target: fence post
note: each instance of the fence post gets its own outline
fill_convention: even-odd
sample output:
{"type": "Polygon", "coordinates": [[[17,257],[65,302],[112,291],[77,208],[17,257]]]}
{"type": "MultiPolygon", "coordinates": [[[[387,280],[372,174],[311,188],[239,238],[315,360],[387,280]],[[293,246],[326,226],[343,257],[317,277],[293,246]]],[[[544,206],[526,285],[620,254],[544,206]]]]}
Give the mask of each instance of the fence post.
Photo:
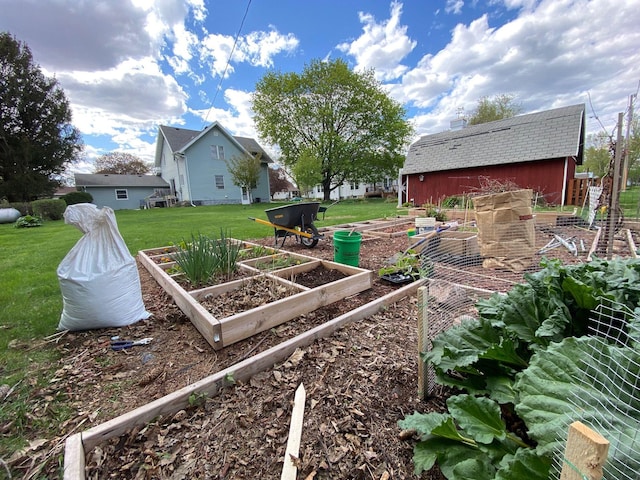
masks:
{"type": "Polygon", "coordinates": [[[609,442],[601,435],[586,426],[580,422],[574,422],[569,427],[568,436],[563,460],[560,480],[601,480],[603,475],[603,466],[607,458],[609,446],[609,442]]]}
{"type": "Polygon", "coordinates": [[[418,287],[417,298],[418,314],[417,318],[418,326],[418,394],[420,399],[426,399],[431,393],[433,386],[429,380],[428,366],[424,363],[420,357],[421,352],[425,352],[430,348],[428,334],[429,330],[428,323],[428,299],[429,295],[427,286],[418,287]]]}

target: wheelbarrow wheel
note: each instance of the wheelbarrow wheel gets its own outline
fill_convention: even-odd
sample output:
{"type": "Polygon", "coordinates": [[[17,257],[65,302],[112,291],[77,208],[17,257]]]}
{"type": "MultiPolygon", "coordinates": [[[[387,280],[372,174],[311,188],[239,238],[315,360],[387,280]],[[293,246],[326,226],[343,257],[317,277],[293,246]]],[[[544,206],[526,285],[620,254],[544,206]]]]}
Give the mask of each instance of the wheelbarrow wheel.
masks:
{"type": "Polygon", "coordinates": [[[317,245],[318,241],[318,238],[315,238],[315,233],[311,227],[306,227],[305,232],[310,234],[313,235],[312,237],[300,236],[300,240],[303,245],[308,248],[313,248],[317,245]]]}

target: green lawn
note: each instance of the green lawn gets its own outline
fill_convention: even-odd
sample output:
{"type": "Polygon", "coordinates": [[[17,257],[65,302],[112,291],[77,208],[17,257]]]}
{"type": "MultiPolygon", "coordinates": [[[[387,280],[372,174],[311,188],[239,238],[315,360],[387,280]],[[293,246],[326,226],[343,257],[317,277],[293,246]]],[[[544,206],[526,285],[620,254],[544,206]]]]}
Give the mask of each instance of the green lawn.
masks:
{"type": "MultiPolygon", "coordinates": [[[[81,231],[61,221],[47,221],[42,227],[15,229],[12,223],[0,225],[0,331],[0,384],[19,385],[11,397],[12,401],[0,402],[0,425],[9,418],[15,419],[18,426],[28,423],[24,416],[28,408],[28,396],[33,384],[47,381],[50,367],[57,361],[55,349],[41,348],[26,352],[24,348],[14,348],[16,344],[29,344],[55,333],[62,309],[62,300],[56,273],[57,266],[82,235],[81,231]]],[[[131,253],[135,255],[139,250],[169,245],[199,233],[219,238],[222,229],[228,237],[247,239],[273,236],[273,228],[248,219],[252,217],[268,220],[264,210],[282,204],[255,204],[250,206],[235,205],[123,211],[115,212],[119,229],[131,253]]],[[[345,201],[331,207],[326,214],[326,219],[315,223],[319,227],[361,220],[393,216],[407,212],[397,210],[395,202],[386,202],[379,199],[364,201],[345,201]]],[[[21,443],[18,437],[0,437],[0,458],[6,458],[21,443]]]]}

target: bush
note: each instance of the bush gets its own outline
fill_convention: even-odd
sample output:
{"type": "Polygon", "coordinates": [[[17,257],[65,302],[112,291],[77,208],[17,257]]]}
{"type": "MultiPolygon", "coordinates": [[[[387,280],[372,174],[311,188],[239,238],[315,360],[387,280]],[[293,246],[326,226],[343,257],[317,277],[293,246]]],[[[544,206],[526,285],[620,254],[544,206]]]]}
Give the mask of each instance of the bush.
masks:
{"type": "Polygon", "coordinates": [[[21,216],[25,216],[33,213],[32,208],[30,203],[26,202],[1,202],[0,208],[14,208],[20,212],[21,216]]]}
{"type": "Polygon", "coordinates": [[[42,225],[42,219],[36,216],[26,215],[17,219],[15,224],[15,228],[23,228],[38,227],[42,225]]]}
{"type": "Polygon", "coordinates": [[[67,205],[65,201],[60,199],[44,199],[42,200],[37,200],[32,202],[32,206],[34,215],[43,219],[52,220],[59,220],[63,218],[63,215],[67,205]]]}
{"type": "Polygon", "coordinates": [[[65,201],[66,205],[72,205],[82,203],[93,203],[93,198],[91,194],[87,192],[79,191],[75,191],[67,194],[60,198],[65,201]]]}

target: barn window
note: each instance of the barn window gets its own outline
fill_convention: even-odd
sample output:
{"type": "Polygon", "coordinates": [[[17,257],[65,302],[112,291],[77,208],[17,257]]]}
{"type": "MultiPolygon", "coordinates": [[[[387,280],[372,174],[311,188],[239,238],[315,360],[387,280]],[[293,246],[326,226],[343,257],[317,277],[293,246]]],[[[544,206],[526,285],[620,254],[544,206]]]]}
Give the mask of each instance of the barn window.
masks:
{"type": "Polygon", "coordinates": [[[224,183],[224,179],[223,175],[215,175],[215,184],[217,189],[224,189],[225,187],[224,183]]]}
{"type": "Polygon", "coordinates": [[[116,189],[115,191],[116,199],[121,200],[127,200],[128,198],[128,191],[125,189],[116,189]]]}

